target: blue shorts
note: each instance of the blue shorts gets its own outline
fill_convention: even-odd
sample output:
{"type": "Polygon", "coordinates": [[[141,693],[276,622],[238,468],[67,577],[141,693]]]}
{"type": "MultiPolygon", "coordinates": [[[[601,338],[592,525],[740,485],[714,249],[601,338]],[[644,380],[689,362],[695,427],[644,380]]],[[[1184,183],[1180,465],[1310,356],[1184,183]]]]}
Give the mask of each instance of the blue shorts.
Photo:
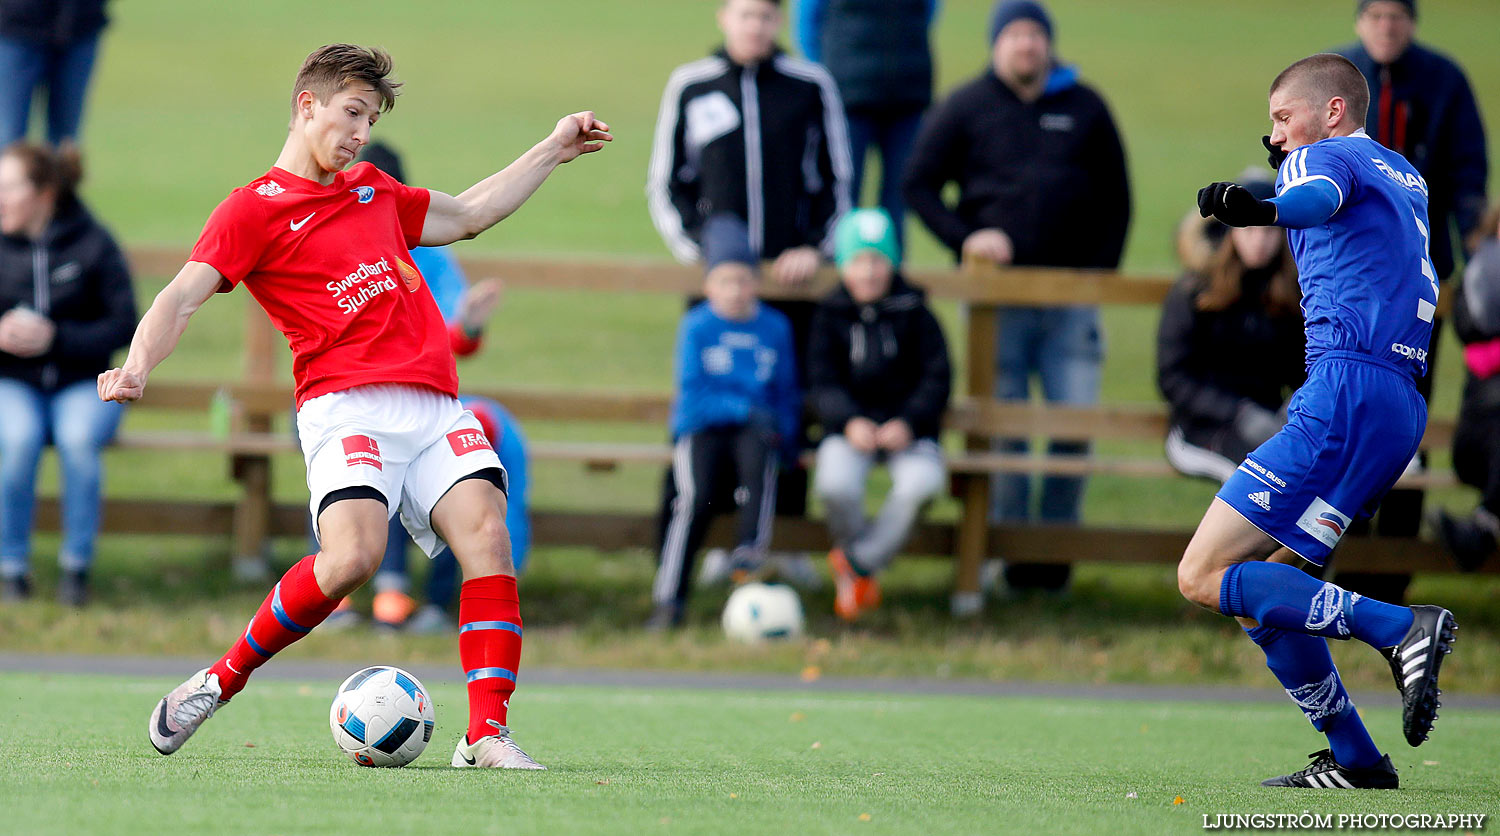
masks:
{"type": "Polygon", "coordinates": [[[1408,373],[1386,362],[1351,352],[1328,352],[1315,362],[1304,385],[1290,399],[1287,426],[1247,456],[1216,495],[1262,531],[1309,562],[1322,566],[1354,518],[1370,516],[1415,456],[1426,426],[1427,408],[1408,373]]]}

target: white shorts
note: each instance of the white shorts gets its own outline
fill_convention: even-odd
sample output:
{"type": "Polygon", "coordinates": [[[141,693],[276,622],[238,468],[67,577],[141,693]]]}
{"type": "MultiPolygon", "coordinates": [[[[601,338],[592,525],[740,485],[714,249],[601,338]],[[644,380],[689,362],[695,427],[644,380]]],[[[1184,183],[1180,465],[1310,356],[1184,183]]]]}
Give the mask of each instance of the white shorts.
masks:
{"type": "Polygon", "coordinates": [[[431,526],[431,510],[456,482],[471,474],[490,468],[505,471],[477,419],[454,398],[430,389],[412,386],[377,384],[356,387],[306,400],[297,414],[297,428],[305,459],[314,534],[318,534],[317,516],[322,499],[334,491],[361,485],[377,489],[386,499],[389,517],[400,511],[406,530],[430,558],[446,546],[431,526]]]}

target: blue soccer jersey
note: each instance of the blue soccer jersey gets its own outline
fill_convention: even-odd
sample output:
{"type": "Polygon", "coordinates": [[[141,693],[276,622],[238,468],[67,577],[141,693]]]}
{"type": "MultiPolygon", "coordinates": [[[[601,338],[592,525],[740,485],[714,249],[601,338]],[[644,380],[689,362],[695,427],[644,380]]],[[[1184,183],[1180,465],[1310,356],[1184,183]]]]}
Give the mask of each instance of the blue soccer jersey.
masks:
{"type": "Polygon", "coordinates": [[[1331,183],[1338,191],[1338,209],[1321,225],[1289,229],[1289,239],[1300,277],[1309,366],[1327,351],[1352,351],[1394,364],[1417,377],[1424,376],[1438,293],[1437,277],[1429,258],[1428,189],[1426,182],[1401,155],[1378,144],[1361,130],[1350,136],[1331,138],[1291,151],[1278,172],[1276,194],[1316,181],[1331,183]]]}

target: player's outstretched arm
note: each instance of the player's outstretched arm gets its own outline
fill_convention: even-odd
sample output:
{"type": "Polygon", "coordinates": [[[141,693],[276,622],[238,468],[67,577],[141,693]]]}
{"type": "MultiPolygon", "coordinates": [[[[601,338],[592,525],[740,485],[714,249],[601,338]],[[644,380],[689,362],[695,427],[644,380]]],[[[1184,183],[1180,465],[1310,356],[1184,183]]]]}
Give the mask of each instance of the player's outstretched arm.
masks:
{"type": "Polygon", "coordinates": [[[156,297],[137,327],[126,359],[122,367],[108,370],[98,377],[98,394],[102,401],[134,401],[142,397],[147,377],[175,348],[191,316],[217,291],[223,278],[215,268],[200,262],[188,262],[177,275],[156,297]]]}
{"type": "Polygon", "coordinates": [[[535,192],[556,167],[585,154],[598,151],[613,138],[608,125],[596,119],[593,112],[587,111],[563,116],[549,136],[534,146],[510,165],[455,197],[435,190],[430,190],[430,202],[420,242],[424,246],[439,246],[474,237],[512,214],[535,192]]]}

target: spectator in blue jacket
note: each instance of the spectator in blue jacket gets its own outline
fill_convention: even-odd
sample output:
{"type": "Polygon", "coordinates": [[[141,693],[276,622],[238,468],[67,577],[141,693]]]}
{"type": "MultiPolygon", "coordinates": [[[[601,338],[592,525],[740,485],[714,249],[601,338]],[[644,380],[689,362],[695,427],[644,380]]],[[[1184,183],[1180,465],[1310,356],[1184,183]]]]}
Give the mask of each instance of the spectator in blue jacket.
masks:
{"type": "Polygon", "coordinates": [[[863,183],[866,156],[873,142],[881,157],[881,180],[877,203],[894,219],[897,245],[903,244],[905,203],[900,182],[924,112],[932,100],[933,62],[928,35],[937,11],[938,0],[798,0],[795,35],[799,47],[807,59],[824,65],[836,82],[845,107],[852,160],[851,195],[857,204],[863,183]]]}
{"type": "Polygon", "coordinates": [[[759,260],[751,246],[744,222],[735,216],[719,213],[704,222],[702,241],[706,271],[704,290],[706,300],[688,311],[679,328],[677,344],[677,390],[670,417],[674,449],[672,473],[676,488],[653,589],[654,610],[647,627],[654,629],[674,628],[682,621],[692,563],[704,540],[719,492],[714,489],[725,473],[734,472],[738,523],[731,563],[735,569],[748,572],[763,564],[774,516],[777,471],[783,455],[795,455],[801,407],[790,323],[785,316],[756,299],[759,260]]]}
{"type": "MultiPolygon", "coordinates": [[[[459,567],[450,550],[445,549],[432,557],[424,590],[426,602],[420,605],[409,595],[410,581],[407,554],[411,541],[398,515],[390,518],[385,555],[373,582],[375,594],[371,613],[377,625],[424,633],[446,632],[455,627],[447,612],[455,605],[459,581],[459,567]]],[[[495,278],[469,283],[449,247],[417,247],[410,254],[449,327],[450,346],[458,358],[473,355],[482,346],[484,326],[499,304],[502,288],[495,278]]],[[[518,421],[498,401],[460,393],[460,403],[476,415],[507,473],[507,504],[506,523],[511,542],[513,564],[518,577],[526,565],[530,544],[527,443],[518,421]]],[[[379,141],[364,148],[359,157],[404,183],[404,172],[399,155],[389,146],[379,141]]],[[[330,620],[350,626],[358,619],[346,598],[330,620]]]]}

